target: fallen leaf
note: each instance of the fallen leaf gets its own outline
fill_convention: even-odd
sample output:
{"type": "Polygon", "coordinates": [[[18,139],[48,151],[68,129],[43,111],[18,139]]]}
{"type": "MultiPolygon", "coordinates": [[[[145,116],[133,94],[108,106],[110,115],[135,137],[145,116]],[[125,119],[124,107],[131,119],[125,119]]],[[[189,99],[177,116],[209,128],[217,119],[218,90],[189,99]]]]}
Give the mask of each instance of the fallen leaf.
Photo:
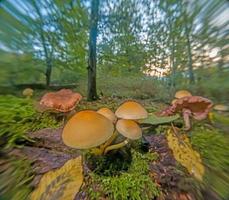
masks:
{"type": "Polygon", "coordinates": [[[199,180],[202,181],[204,173],[205,170],[199,153],[193,149],[191,145],[188,137],[184,133],[182,136],[178,136],[175,134],[174,133],[172,129],[169,129],[167,133],[167,139],[169,148],[172,150],[174,157],[179,163],[187,169],[189,173],[199,180]]]}
{"type": "Polygon", "coordinates": [[[59,169],[52,171],[50,171],[43,175],[38,186],[33,192],[31,195],[31,200],[73,200],[75,196],[78,192],[83,182],[83,175],[82,158],[80,155],[79,157],[69,160],[59,169]]]}
{"type": "Polygon", "coordinates": [[[147,119],[143,120],[142,123],[150,124],[154,125],[161,124],[169,123],[178,119],[179,117],[179,115],[168,116],[164,117],[159,117],[154,114],[155,113],[150,113],[147,119]]]}

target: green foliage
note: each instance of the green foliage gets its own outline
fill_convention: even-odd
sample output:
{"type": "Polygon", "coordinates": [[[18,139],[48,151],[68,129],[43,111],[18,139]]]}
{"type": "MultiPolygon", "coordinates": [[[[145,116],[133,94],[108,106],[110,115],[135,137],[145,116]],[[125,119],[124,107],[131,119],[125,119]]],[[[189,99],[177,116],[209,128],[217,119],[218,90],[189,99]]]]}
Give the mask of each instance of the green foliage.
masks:
{"type": "MultiPolygon", "coordinates": [[[[229,91],[229,81],[228,77],[229,75],[229,71],[225,69],[225,70],[221,72],[220,73],[216,67],[212,66],[210,69],[206,69],[196,73],[200,78],[198,79],[200,79],[197,83],[197,84],[190,86],[189,87],[193,93],[199,95],[208,97],[213,100],[214,100],[215,103],[220,103],[227,102],[229,97],[229,93],[225,91],[229,91]]],[[[180,85],[181,89],[182,85],[180,85]]]]}
{"type": "Polygon", "coordinates": [[[208,130],[201,128],[203,129],[195,129],[191,136],[191,141],[194,147],[199,150],[200,153],[205,165],[206,165],[207,172],[205,177],[205,181],[206,185],[211,187],[215,191],[223,198],[227,199],[229,196],[229,190],[228,192],[229,184],[229,140],[228,135],[225,135],[220,132],[216,130],[208,130]]]}
{"type": "Polygon", "coordinates": [[[109,197],[109,199],[120,200],[118,199],[127,200],[148,200],[160,195],[159,194],[159,190],[156,185],[153,181],[149,174],[149,162],[157,159],[157,155],[149,153],[143,154],[136,151],[132,150],[132,161],[127,171],[120,171],[120,175],[108,176],[101,176],[95,173],[91,173],[90,176],[94,184],[98,185],[99,189],[95,191],[92,187],[88,188],[88,191],[90,199],[98,199],[102,196],[105,195],[109,197]]]}
{"type": "Polygon", "coordinates": [[[35,110],[33,101],[29,99],[20,98],[13,96],[0,96],[0,111],[1,109],[0,116],[1,120],[0,125],[0,137],[5,139],[7,142],[7,146],[15,145],[16,141],[24,140],[28,139],[26,135],[29,131],[33,131],[48,127],[54,128],[59,126],[58,122],[54,118],[47,114],[42,115],[35,110]]]}
{"type": "Polygon", "coordinates": [[[30,193],[32,189],[29,185],[29,184],[33,179],[31,165],[30,161],[29,161],[25,159],[20,159],[13,157],[13,158],[5,160],[5,164],[1,164],[0,177],[0,199],[3,200],[10,200],[14,199],[27,200],[30,193]]]}
{"type": "Polygon", "coordinates": [[[179,117],[179,115],[175,115],[166,117],[159,117],[154,114],[155,113],[150,113],[147,119],[144,120],[143,123],[152,124],[152,125],[163,124],[172,122],[178,119],[179,117]]]}
{"type": "MultiPolygon", "coordinates": [[[[99,92],[102,92],[105,96],[109,96],[126,98],[147,99],[151,98],[157,101],[161,100],[166,101],[170,100],[170,92],[164,83],[158,80],[151,77],[148,78],[144,76],[119,76],[113,77],[115,76],[109,75],[99,74],[98,81],[98,88],[99,92]]],[[[86,85],[84,84],[82,83],[82,85],[86,85]]]]}
{"type": "Polygon", "coordinates": [[[228,130],[229,126],[229,117],[228,113],[222,114],[224,113],[221,113],[213,112],[212,117],[213,124],[220,127],[221,128],[225,127],[226,129],[224,130],[228,130]]]}

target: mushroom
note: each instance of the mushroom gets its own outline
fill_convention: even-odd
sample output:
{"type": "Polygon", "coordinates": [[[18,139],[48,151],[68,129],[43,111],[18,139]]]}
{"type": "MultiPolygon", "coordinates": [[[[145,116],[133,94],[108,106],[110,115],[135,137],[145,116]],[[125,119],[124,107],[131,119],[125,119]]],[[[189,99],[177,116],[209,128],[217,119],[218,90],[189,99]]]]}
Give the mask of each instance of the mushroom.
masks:
{"type": "Polygon", "coordinates": [[[171,105],[175,104],[175,103],[177,100],[178,99],[173,99],[171,103],[171,105]]]}
{"type": "Polygon", "coordinates": [[[33,95],[33,91],[34,93],[33,89],[29,88],[27,88],[23,90],[22,95],[26,97],[27,98],[31,98],[33,95]]]}
{"type": "Polygon", "coordinates": [[[102,115],[94,111],[90,110],[84,110],[86,111],[81,111],[75,114],[66,124],[64,128],[62,133],[62,137],[64,144],[70,147],[80,149],[88,149],[99,146],[100,145],[108,140],[111,136],[114,130],[114,126],[112,122],[108,119],[102,115]]]}
{"type": "Polygon", "coordinates": [[[180,90],[175,93],[175,98],[179,99],[187,96],[192,96],[192,95],[189,91],[185,90],[180,90]]]}
{"type": "Polygon", "coordinates": [[[125,102],[119,106],[115,113],[115,115],[119,118],[126,119],[130,119],[135,120],[144,119],[148,117],[148,114],[144,107],[140,104],[134,101],[127,101],[125,102]]]}
{"type": "MultiPolygon", "coordinates": [[[[117,118],[113,112],[108,108],[107,108],[103,107],[105,108],[101,108],[96,112],[99,113],[107,118],[114,124],[117,122],[117,118]]],[[[109,140],[104,143],[104,144],[100,146],[100,151],[103,152],[104,152],[104,149],[108,146],[114,141],[118,134],[117,131],[114,131],[112,135],[109,139],[109,140]]]]}
{"type": "Polygon", "coordinates": [[[229,111],[229,107],[225,105],[221,104],[217,104],[212,108],[215,110],[219,112],[228,112],[229,111]]]}
{"type": "Polygon", "coordinates": [[[78,93],[71,92],[73,91],[69,89],[61,89],[60,91],[54,92],[50,92],[45,94],[41,99],[39,105],[45,109],[43,110],[51,110],[64,113],[72,111],[76,106],[78,103],[82,98],[82,96],[78,93]]]}
{"type": "Polygon", "coordinates": [[[117,121],[116,127],[117,131],[125,137],[127,138],[123,141],[123,142],[109,146],[105,149],[104,154],[105,154],[109,151],[116,149],[118,149],[128,144],[129,140],[136,140],[142,137],[142,131],[141,129],[135,121],[126,119],[121,119],[117,121]]]}
{"type": "Polygon", "coordinates": [[[185,128],[186,130],[190,130],[191,128],[190,117],[192,117],[197,120],[199,121],[207,118],[208,116],[208,114],[213,106],[213,104],[209,99],[199,96],[187,96],[176,100],[178,101],[176,101],[172,106],[170,106],[158,114],[161,116],[168,116],[173,115],[177,113],[181,113],[183,116],[185,124],[185,128]]]}
{"type": "Polygon", "coordinates": [[[113,112],[108,108],[107,108],[103,107],[105,108],[101,108],[96,112],[102,114],[104,116],[109,119],[112,123],[116,123],[117,119],[117,118],[113,112]]]}

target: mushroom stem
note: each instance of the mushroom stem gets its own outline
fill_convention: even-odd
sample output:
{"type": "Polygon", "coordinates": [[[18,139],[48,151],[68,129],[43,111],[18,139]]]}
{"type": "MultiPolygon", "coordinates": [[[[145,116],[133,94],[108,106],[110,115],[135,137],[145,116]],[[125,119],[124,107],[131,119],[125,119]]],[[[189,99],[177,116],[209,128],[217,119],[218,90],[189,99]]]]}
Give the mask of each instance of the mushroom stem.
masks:
{"type": "Polygon", "coordinates": [[[123,142],[109,146],[105,149],[104,154],[106,154],[110,151],[112,150],[121,148],[126,145],[129,141],[128,139],[124,140],[123,142]]]}
{"type": "Polygon", "coordinates": [[[189,110],[183,110],[183,117],[185,124],[185,130],[187,131],[191,129],[190,114],[191,114],[189,110]]]}
{"type": "Polygon", "coordinates": [[[90,150],[90,153],[94,155],[102,155],[103,153],[103,151],[99,148],[94,148],[90,150]]]}
{"type": "Polygon", "coordinates": [[[112,135],[104,144],[100,146],[101,151],[102,151],[103,153],[106,148],[107,147],[115,140],[118,135],[118,134],[117,130],[115,130],[112,135]]]}
{"type": "Polygon", "coordinates": [[[209,112],[208,115],[208,119],[212,125],[214,122],[214,114],[211,112],[209,112]]]}

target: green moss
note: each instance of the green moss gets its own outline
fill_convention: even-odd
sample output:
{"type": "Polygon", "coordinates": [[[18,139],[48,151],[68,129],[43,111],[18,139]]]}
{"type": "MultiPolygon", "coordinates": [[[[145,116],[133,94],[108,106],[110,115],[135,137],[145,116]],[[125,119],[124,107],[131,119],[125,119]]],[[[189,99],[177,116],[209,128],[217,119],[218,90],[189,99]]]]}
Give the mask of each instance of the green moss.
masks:
{"type": "Polygon", "coordinates": [[[21,140],[27,140],[26,133],[30,131],[34,131],[40,129],[48,127],[54,128],[59,126],[58,122],[51,115],[47,114],[43,114],[36,112],[34,106],[34,102],[30,99],[20,98],[13,96],[0,96],[0,111],[1,109],[0,116],[1,121],[0,124],[0,137],[8,147],[15,145],[15,142],[21,140]]]}
{"type": "Polygon", "coordinates": [[[228,116],[221,114],[220,114],[216,112],[214,112],[213,115],[213,122],[216,123],[220,123],[220,124],[229,126],[229,116],[228,116]]]}
{"type": "Polygon", "coordinates": [[[109,176],[105,176],[99,175],[95,173],[91,173],[90,176],[92,182],[87,190],[88,196],[89,194],[89,199],[99,199],[99,197],[106,196],[110,199],[118,200],[122,199],[123,200],[145,200],[152,199],[159,195],[159,190],[156,185],[152,179],[149,175],[149,162],[157,159],[157,155],[149,153],[143,154],[132,150],[132,161],[127,171],[120,172],[120,175],[109,176]],[[94,188],[95,184],[97,188],[94,188]]]}
{"type": "Polygon", "coordinates": [[[223,198],[227,199],[229,196],[229,190],[228,192],[229,184],[229,136],[222,133],[217,130],[211,130],[198,128],[194,130],[191,136],[191,141],[194,147],[200,152],[203,162],[206,167],[206,173],[204,179],[205,184],[210,187],[215,191],[223,198]]]}

